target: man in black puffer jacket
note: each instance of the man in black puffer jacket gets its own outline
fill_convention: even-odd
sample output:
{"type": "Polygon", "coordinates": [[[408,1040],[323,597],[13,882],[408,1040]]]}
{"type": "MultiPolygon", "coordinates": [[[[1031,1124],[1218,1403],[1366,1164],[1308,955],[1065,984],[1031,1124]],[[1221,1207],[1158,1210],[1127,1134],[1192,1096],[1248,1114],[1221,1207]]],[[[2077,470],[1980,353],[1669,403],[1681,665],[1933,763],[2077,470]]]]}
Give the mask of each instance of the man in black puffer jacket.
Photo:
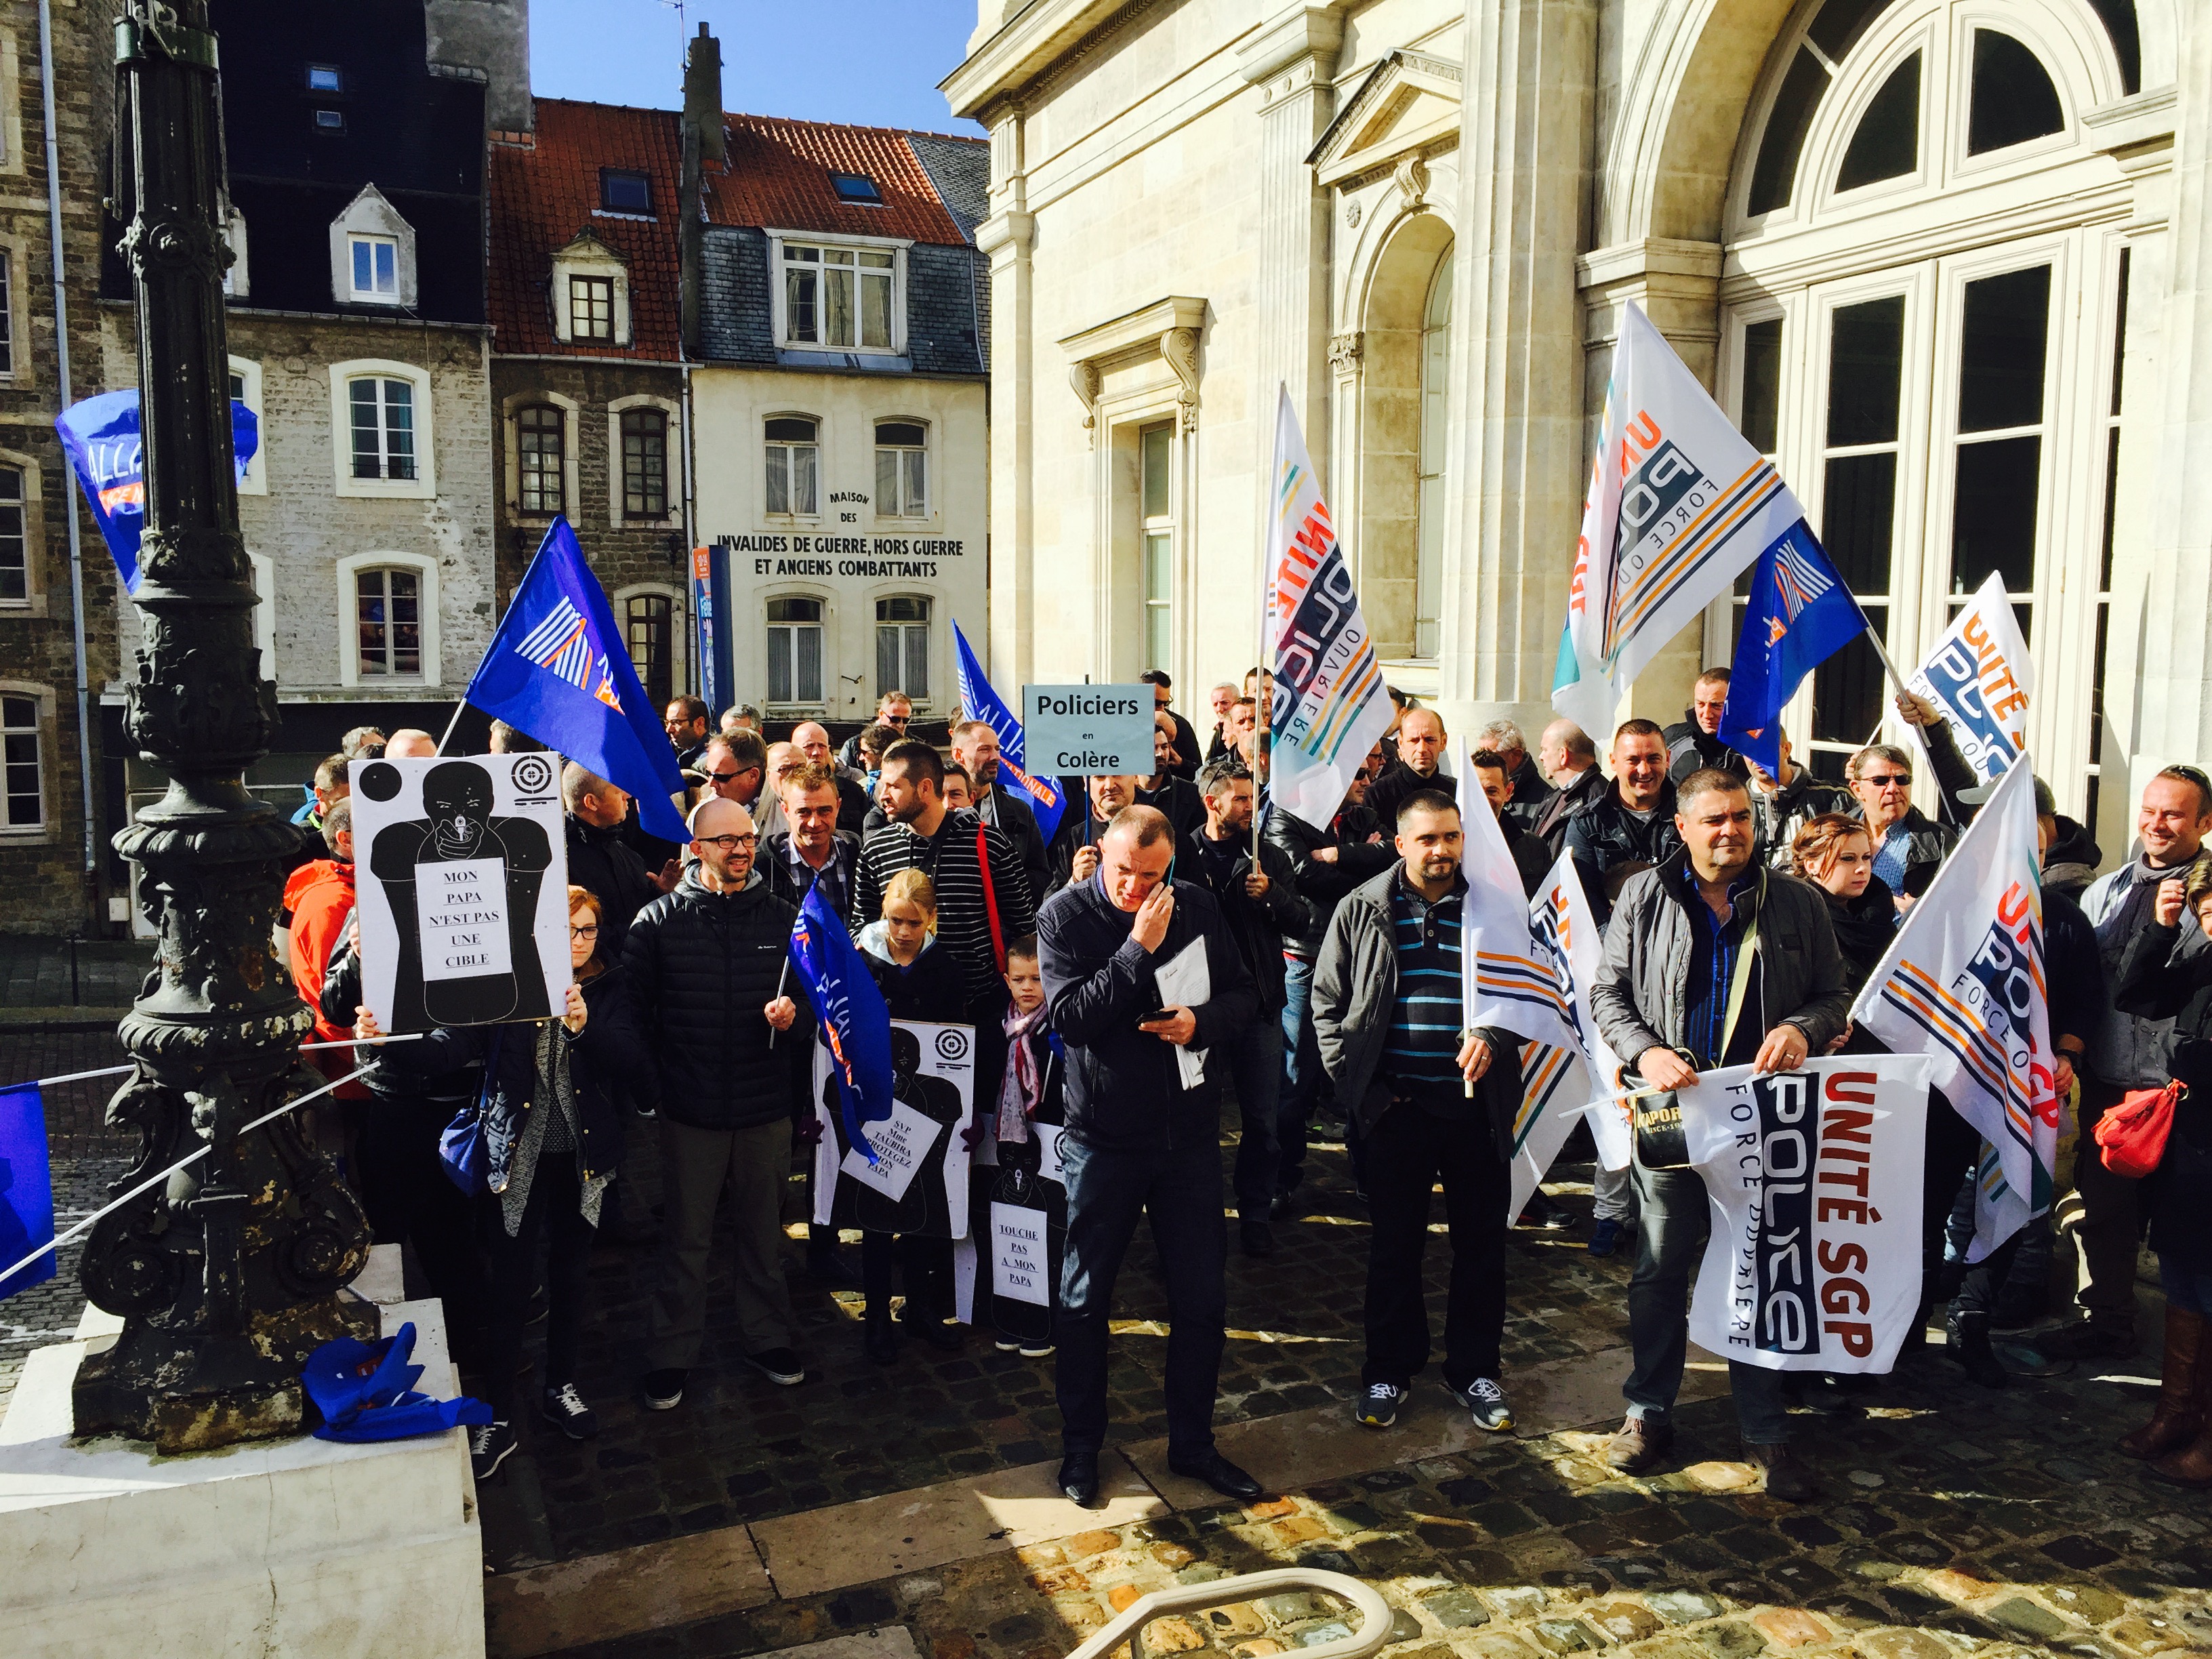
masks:
{"type": "Polygon", "coordinates": [[[1731,678],[1730,669],[1713,666],[1702,673],[1693,685],[1692,703],[1682,721],[1666,727],[1662,735],[1668,751],[1669,781],[1677,785],[1698,769],[1719,769],[1748,781],[1751,771],[1750,763],[1718,738],[1731,678]]]}
{"type": "Polygon", "coordinates": [[[736,1212],[735,1291],[745,1360],[775,1382],[789,1387],[804,1380],[804,1369],[791,1346],[793,1322],[781,1260],[781,1208],[791,1164],[794,1121],[811,1115],[807,1101],[814,1020],[782,988],[795,907],[775,896],[754,865],[755,829],[750,812],[736,802],[710,795],[691,814],[693,865],[674,891],[649,903],[633,921],[623,957],[646,1045],[658,1057],[665,1220],[661,1281],[650,1310],[642,1397],[651,1410],[676,1407],[702,1343],[707,1267],[719,1199],[726,1188],[736,1212]]]}
{"type": "Polygon", "coordinates": [[[1632,719],[1618,727],[1610,754],[1615,781],[1607,793],[1574,813],[1569,821],[1565,846],[1574,857],[1578,877],[1601,929],[1608,923],[1614,899],[1631,876],[1663,862],[1682,845],[1675,823],[1674,787],[1667,778],[1667,754],[1661,730],[1649,720],[1632,719]]]}

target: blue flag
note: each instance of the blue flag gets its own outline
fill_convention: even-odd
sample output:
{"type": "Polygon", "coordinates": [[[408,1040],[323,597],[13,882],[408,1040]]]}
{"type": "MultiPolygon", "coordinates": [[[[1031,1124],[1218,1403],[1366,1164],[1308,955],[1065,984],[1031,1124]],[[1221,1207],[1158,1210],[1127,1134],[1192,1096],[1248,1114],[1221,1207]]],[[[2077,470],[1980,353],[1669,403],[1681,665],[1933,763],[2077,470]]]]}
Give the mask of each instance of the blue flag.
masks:
{"type": "Polygon", "coordinates": [[[602,586],[586,565],[568,521],[556,517],[517,589],[465,693],[465,702],[516,728],[636,796],[642,827],[660,839],[685,842],[691,836],[669,799],[684,787],[675,755],[636,676],[602,586]]]}
{"type": "Polygon", "coordinates": [[[1066,793],[1056,778],[1034,776],[1026,772],[1023,727],[987,679],[969,645],[956,622],[954,625],[962,712],[964,719],[981,721],[992,728],[999,741],[1000,766],[1025,795],[1043,840],[1049,843],[1066,809],[1066,793]]]}
{"type": "Polygon", "coordinates": [[[1808,673],[1869,627],[1853,595],[1802,519],[1766,549],[1754,566],[1748,600],[1735,658],[1723,716],[1717,735],[1767,773],[1779,778],[1780,712],[1808,673]]]}
{"type": "Polygon", "coordinates": [[[809,891],[793,927],[789,951],[831,1055],[842,1116],[850,1144],[874,1165],[878,1158],[863,1133],[862,1124],[886,1120],[892,1113],[894,1081],[889,1012],[879,988],[842,921],[828,907],[819,882],[809,891]]]}
{"type": "MultiPolygon", "coordinates": [[[[134,388],[106,393],[80,401],[56,417],[57,430],[118,569],[126,592],[135,594],[139,584],[137,556],[143,526],[144,501],[139,396],[134,388]]],[[[230,405],[235,471],[242,479],[258,448],[258,419],[242,401],[234,398],[230,405]]]]}
{"type": "Polygon", "coordinates": [[[50,1249],[23,1267],[9,1273],[23,1257],[54,1241],[54,1212],[47,1142],[40,1087],[32,1082],[0,1094],[0,1300],[56,1276],[56,1253],[50,1249]]]}

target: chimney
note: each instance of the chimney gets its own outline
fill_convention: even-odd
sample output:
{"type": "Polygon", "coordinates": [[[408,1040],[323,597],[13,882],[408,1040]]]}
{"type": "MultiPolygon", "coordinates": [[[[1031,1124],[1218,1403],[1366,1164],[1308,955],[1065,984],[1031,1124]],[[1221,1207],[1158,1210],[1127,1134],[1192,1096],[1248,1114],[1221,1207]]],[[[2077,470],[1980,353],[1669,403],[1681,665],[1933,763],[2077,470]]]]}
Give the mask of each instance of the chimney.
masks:
{"type": "Polygon", "coordinates": [[[679,322],[684,350],[692,360],[700,358],[700,319],[705,207],[705,167],[708,161],[720,165],[726,161],[721,90],[721,64],[719,43],[703,21],[687,52],[684,81],[679,228],[679,322]]]}

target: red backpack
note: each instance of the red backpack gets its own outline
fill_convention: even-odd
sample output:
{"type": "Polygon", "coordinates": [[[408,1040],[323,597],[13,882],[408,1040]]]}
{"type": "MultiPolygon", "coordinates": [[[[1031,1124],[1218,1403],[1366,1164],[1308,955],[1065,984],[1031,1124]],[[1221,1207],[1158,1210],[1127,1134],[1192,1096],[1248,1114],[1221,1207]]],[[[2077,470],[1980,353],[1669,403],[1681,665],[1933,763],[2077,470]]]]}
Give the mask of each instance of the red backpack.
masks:
{"type": "Polygon", "coordinates": [[[2104,1113],[2094,1126],[2094,1137],[2105,1166],[2114,1175],[2137,1179],[2154,1172],[2162,1161],[2178,1101],[2186,1091],[2186,1085],[2177,1079],[2161,1088],[2132,1091],[2104,1113]]]}

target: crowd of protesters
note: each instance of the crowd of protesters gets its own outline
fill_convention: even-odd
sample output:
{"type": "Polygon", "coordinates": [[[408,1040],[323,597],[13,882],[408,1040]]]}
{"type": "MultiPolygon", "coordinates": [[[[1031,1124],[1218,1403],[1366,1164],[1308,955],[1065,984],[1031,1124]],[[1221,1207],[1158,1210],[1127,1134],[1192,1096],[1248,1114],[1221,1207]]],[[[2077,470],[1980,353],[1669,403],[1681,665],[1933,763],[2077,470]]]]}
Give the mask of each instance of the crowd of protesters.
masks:
{"type": "MultiPolygon", "coordinates": [[[[348,771],[365,759],[437,753],[428,732],[357,731],[317,771],[297,818],[325,848],[288,885],[289,968],[325,1040],[355,1036],[360,1075],[340,1091],[348,1165],[380,1243],[409,1243],[496,1419],[471,1441],[480,1479],[517,1448],[523,1323],[548,1320],[538,1416],[571,1438],[597,1432],[575,1374],[592,1243],[653,1248],[659,1263],[636,1375],[644,1407],[678,1408],[706,1340],[708,1280],[725,1218],[741,1352],[773,1383],[803,1383],[783,1250],[789,1179],[823,1137],[813,1012],[785,969],[793,921],[811,896],[848,926],[894,1019],[973,1024],[978,1066],[964,1146],[996,1152],[996,1182],[1051,1218],[1048,1304],[978,1295],[975,1318],[1002,1350],[1052,1362],[1064,1426],[1060,1489],[1081,1504],[1097,1495],[1115,1280],[1141,1216],[1156,1240],[1170,1312],[1165,1388],[1170,1466],[1242,1499],[1262,1486],[1216,1449],[1212,1426],[1225,1328],[1229,1210],[1244,1253],[1264,1257],[1312,1209],[1312,1144],[1342,1143],[1370,1248],[1358,1421],[1389,1429],[1433,1352],[1422,1266],[1439,1187],[1450,1259],[1441,1378],[1480,1429],[1513,1427],[1502,1355],[1511,1227],[1582,1224],[1544,1195],[1509,1215],[1520,1039],[1463,1022],[1460,957],[1468,812],[1494,815],[1527,896],[1568,856],[1604,937],[1591,1009],[1629,1086],[1680,1089],[1711,1066],[1788,1071],[1823,1053],[1879,1051],[1848,1010],[1986,797],[1932,703],[1897,697],[1915,742],[1838,754],[1840,781],[1800,766],[1785,736],[1771,776],[1721,740],[1728,672],[1702,675],[1680,723],[1625,720],[1607,741],[1554,720],[1535,745],[1502,720],[1474,732],[1464,780],[1448,772],[1445,721],[1406,699],[1324,827],[1267,805],[1261,674],[1210,688],[1203,738],[1158,673],[1152,773],[1065,780],[1067,809],[1048,840],[985,723],[955,722],[945,750],[908,733],[914,702],[893,692],[841,750],[815,721],[770,744],[757,710],[676,698],[665,726],[686,781],[688,845],[653,842],[625,791],[572,762],[561,768],[574,986],[556,1018],[384,1045],[361,994],[348,771]],[[473,1104],[489,1149],[489,1190],[470,1199],[444,1176],[440,1133],[473,1104]],[[1197,959],[1203,995],[1170,996],[1155,970],[1197,959]],[[623,1194],[643,1166],[658,1165],[658,1209],[623,1194]],[[1224,1176],[1223,1099],[1237,1109],[1224,1176]]],[[[1980,1137],[1938,1094],[1927,1116],[1922,1304],[1900,1363],[1918,1364],[1929,1318],[1944,1307],[1942,1353],[1968,1384],[2000,1389],[2048,1361],[2121,1358],[2136,1348],[2137,1258],[2147,1233],[2166,1296],[2162,1380],[2153,1418],[2118,1443],[2161,1480],[2212,1487],[2212,779],[2176,764],[2143,785],[2127,861],[2100,878],[2100,848],[2035,781],[2054,1085],[2068,1113],[2057,1205],[1978,1261],[1965,1260],[1980,1137]],[[2181,1085],[2163,1161],[2141,1179],[2108,1169],[2092,1138],[2100,1117],[2170,1082],[2181,1085]],[[2058,1232],[2080,1253],[2076,1316],[2051,1279],[2058,1232]]],[[[1687,1346],[1686,1309],[1711,1213],[1697,1173],[1632,1164],[1595,1176],[1587,1249],[1629,1252],[1627,1412],[1605,1455],[1628,1474],[1664,1466],[1687,1346]]],[[[920,1205],[867,1191],[807,1231],[806,1273],[863,1291],[866,1357],[894,1365],[905,1342],[959,1347],[951,1246],[920,1205]],[[838,1231],[860,1231],[857,1273],[838,1231]]],[[[1811,1497],[1817,1474],[1790,1446],[1792,1407],[1831,1413],[1878,1380],[1729,1365],[1742,1451],[1778,1500],[1811,1497]]],[[[494,750],[541,746],[499,726],[494,750]]]]}

